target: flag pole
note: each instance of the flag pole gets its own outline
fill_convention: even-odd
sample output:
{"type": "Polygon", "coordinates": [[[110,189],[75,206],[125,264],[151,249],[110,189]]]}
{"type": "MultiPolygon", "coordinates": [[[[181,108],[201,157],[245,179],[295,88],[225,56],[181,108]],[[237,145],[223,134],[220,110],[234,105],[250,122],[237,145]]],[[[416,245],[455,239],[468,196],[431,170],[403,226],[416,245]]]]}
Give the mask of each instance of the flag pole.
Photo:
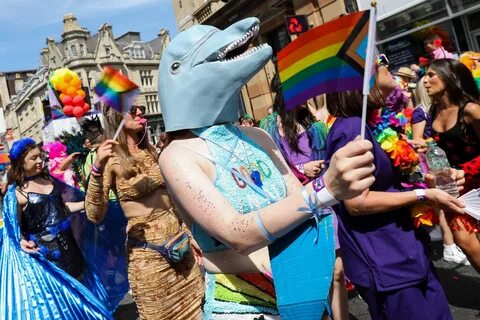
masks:
{"type": "Polygon", "coordinates": [[[126,116],[125,114],[117,129],[113,137],[113,140],[116,140],[118,137],[125,123],[125,116],[126,116]]]}
{"type": "Polygon", "coordinates": [[[377,2],[374,0],[371,3],[370,15],[369,20],[368,40],[366,54],[364,73],[363,90],[362,112],[361,125],[361,138],[364,139],[365,137],[365,132],[367,112],[367,107],[368,97],[370,89],[370,80],[371,72],[373,65],[373,59],[374,49],[376,41],[376,8],[377,2]]]}

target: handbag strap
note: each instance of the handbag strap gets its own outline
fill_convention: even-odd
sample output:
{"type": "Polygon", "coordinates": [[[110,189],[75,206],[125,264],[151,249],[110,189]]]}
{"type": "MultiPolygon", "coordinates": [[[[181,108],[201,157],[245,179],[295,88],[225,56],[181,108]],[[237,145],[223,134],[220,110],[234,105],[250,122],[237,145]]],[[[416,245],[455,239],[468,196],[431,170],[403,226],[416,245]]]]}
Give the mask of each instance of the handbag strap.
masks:
{"type": "Polygon", "coordinates": [[[182,146],[212,162],[214,165],[218,165],[230,172],[243,181],[253,189],[254,191],[268,200],[272,203],[275,203],[277,200],[270,195],[264,190],[259,187],[241,173],[233,168],[229,168],[225,165],[218,162],[208,155],[204,154],[193,149],[188,146],[184,145],[182,145],[182,146]]]}

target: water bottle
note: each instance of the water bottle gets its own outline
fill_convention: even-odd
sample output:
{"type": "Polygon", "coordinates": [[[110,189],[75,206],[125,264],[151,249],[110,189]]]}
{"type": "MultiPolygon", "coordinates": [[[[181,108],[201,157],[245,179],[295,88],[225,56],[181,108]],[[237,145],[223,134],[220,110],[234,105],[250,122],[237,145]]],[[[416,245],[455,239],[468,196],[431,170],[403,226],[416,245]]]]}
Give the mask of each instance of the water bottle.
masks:
{"type": "Polygon", "coordinates": [[[430,171],[433,175],[435,179],[435,184],[437,188],[443,190],[453,196],[458,198],[459,194],[456,182],[451,176],[450,165],[445,152],[439,147],[437,145],[435,141],[429,141],[428,144],[427,162],[430,171]]]}

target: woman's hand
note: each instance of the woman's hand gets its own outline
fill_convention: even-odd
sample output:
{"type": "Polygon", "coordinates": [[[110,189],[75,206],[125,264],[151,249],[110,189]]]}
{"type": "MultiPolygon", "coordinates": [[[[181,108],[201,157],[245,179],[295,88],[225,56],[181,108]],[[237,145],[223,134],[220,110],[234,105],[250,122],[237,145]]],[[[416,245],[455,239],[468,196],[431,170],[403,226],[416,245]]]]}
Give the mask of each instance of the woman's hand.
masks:
{"type": "Polygon", "coordinates": [[[325,185],[331,194],[338,200],[352,199],[358,196],[373,184],[376,178],[373,175],[375,167],[373,163],[374,157],[370,151],[373,146],[371,142],[367,140],[356,140],[349,143],[335,152],[331,159],[329,167],[324,176],[325,185]]]}
{"type": "Polygon", "coordinates": [[[415,150],[416,152],[420,152],[424,153],[428,151],[428,147],[426,141],[422,139],[422,140],[417,139],[413,139],[408,141],[412,146],[415,150]]]}
{"type": "Polygon", "coordinates": [[[444,191],[436,188],[426,189],[425,191],[426,195],[426,199],[430,204],[439,209],[445,210],[446,212],[450,212],[460,214],[464,214],[464,205],[462,201],[450,195],[444,191]]]}
{"type": "MultiPolygon", "coordinates": [[[[463,185],[465,184],[465,174],[463,170],[460,170],[452,168],[450,169],[451,173],[451,177],[456,181],[458,191],[460,192],[464,189],[463,185]]],[[[428,173],[425,177],[425,181],[427,184],[429,188],[436,188],[434,175],[430,173],[428,173]]]]}
{"type": "Polygon", "coordinates": [[[200,247],[196,241],[193,237],[190,237],[190,244],[192,251],[193,256],[197,265],[202,266],[203,264],[203,253],[200,247]]]}
{"type": "Polygon", "coordinates": [[[321,172],[324,167],[324,160],[314,160],[316,161],[311,161],[304,164],[304,173],[307,177],[312,178],[314,178],[318,176],[321,172]]]}
{"type": "Polygon", "coordinates": [[[113,149],[114,145],[118,145],[118,142],[112,139],[110,139],[105,141],[98,147],[97,152],[97,158],[96,156],[95,166],[99,169],[103,169],[109,158],[113,156],[114,155],[114,151],[113,149]]]}
{"type": "Polygon", "coordinates": [[[25,252],[31,254],[37,254],[39,250],[36,246],[35,242],[31,241],[28,241],[24,239],[23,238],[20,242],[21,249],[25,252]]]}

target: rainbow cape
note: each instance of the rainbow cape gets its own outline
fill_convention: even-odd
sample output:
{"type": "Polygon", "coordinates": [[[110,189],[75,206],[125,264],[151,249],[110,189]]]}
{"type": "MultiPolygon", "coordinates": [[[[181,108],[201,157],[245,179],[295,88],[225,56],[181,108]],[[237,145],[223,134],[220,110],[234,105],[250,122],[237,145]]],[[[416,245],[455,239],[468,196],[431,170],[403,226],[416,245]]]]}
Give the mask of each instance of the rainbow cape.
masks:
{"type": "Polygon", "coordinates": [[[94,91],[101,101],[115,110],[122,113],[128,112],[132,104],[139,92],[138,87],[135,83],[128,79],[128,77],[120,73],[120,71],[110,66],[108,66],[103,69],[103,73],[99,83],[94,87],[94,91]]]}
{"type": "Polygon", "coordinates": [[[287,110],[291,109],[320,94],[331,92],[339,92],[349,90],[361,90],[363,86],[363,81],[368,38],[370,10],[366,10],[348,15],[314,28],[301,35],[278,53],[278,68],[287,110]]]}

